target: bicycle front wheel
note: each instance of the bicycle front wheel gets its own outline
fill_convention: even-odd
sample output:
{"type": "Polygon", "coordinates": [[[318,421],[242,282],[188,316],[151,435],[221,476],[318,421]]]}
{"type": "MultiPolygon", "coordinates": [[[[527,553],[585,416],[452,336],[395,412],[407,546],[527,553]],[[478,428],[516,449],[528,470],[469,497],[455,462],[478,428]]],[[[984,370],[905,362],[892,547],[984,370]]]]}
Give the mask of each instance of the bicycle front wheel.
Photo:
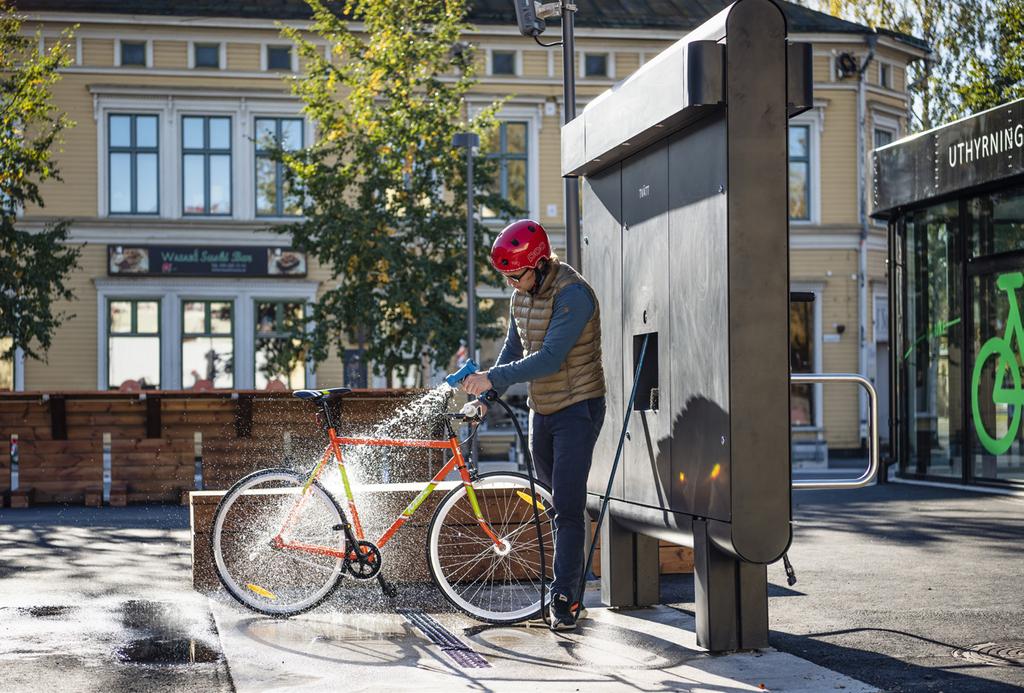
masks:
{"type": "Polygon", "coordinates": [[[546,565],[546,590],[550,584],[554,543],[552,523],[553,509],[550,490],[540,482],[534,482],[538,498],[532,499],[528,477],[512,473],[493,473],[480,476],[472,482],[472,497],[464,484],[456,487],[444,497],[434,514],[428,532],[428,560],[433,578],[447,599],[462,611],[481,621],[500,624],[514,623],[536,617],[540,612],[541,576],[538,534],[534,523],[533,504],[537,504],[546,565]],[[474,497],[481,516],[500,541],[500,545],[495,543],[480,522],[474,508],[474,497]]]}
{"type": "Polygon", "coordinates": [[[312,483],[304,495],[305,476],[289,469],[267,469],[248,475],[235,484],[222,499],[216,511],[212,532],[212,552],[218,576],[229,593],[246,607],[263,614],[275,616],[290,616],[315,607],[331,594],[343,569],[343,559],[306,550],[284,547],[274,540],[281,537],[286,544],[342,550],[345,545],[344,533],[335,529],[343,524],[343,514],[333,497],[317,482],[312,483]]]}
{"type": "Polygon", "coordinates": [[[1024,392],[1016,356],[1005,340],[994,337],[984,343],[976,357],[972,377],[972,411],[975,430],[982,445],[991,455],[1005,454],[1018,434],[1024,402],[1024,392]],[[1000,434],[997,414],[1000,410],[1008,412],[1007,428],[1000,434]],[[1007,411],[1007,405],[1012,405],[1012,411],[1007,411]],[[993,427],[991,434],[987,423],[993,427]]]}

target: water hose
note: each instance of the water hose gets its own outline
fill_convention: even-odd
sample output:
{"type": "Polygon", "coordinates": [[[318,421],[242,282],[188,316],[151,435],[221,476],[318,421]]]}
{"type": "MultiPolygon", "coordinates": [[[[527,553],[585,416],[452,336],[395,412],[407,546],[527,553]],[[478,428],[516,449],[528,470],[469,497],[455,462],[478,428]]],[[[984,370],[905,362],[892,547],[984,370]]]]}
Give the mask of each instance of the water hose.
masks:
{"type": "Polygon", "coordinates": [[[595,551],[601,528],[607,513],[607,509],[612,491],[612,487],[621,457],[626,433],[637,392],[641,370],[645,359],[650,334],[645,334],[643,339],[639,356],[636,366],[631,394],[625,409],[623,422],[618,441],[617,449],[609,475],[608,482],[598,518],[595,526],[593,538],[578,589],[578,596],[575,615],[577,619],[582,608],[587,577],[592,567],[595,551]]]}
{"type": "Polygon", "coordinates": [[[539,547],[539,557],[541,578],[540,583],[540,606],[541,616],[545,624],[550,625],[550,620],[545,608],[546,590],[546,571],[545,548],[538,509],[537,496],[535,485],[535,471],[527,437],[523,432],[518,419],[508,404],[499,396],[495,390],[489,390],[479,398],[486,402],[495,402],[502,407],[512,421],[524,451],[524,457],[527,462],[527,475],[529,480],[531,497],[534,501],[531,503],[534,523],[539,547]]]}

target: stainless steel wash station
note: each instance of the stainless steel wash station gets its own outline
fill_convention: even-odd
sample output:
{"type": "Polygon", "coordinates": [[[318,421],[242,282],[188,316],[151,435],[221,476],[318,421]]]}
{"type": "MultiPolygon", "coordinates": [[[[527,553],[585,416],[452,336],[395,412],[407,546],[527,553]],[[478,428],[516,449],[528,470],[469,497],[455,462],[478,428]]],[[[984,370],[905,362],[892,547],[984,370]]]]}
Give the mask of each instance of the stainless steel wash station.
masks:
{"type": "Polygon", "coordinates": [[[767,565],[781,558],[791,541],[790,393],[787,120],[812,105],[811,45],[788,43],[785,16],[772,0],[741,0],[722,11],[596,99],[562,129],[562,174],[583,177],[582,267],[601,301],[604,366],[608,383],[608,415],[595,455],[589,486],[591,510],[601,505],[644,334],[651,334],[601,542],[602,598],[609,605],[644,605],[658,602],[658,538],[694,546],[697,643],[715,652],[768,647],[767,565]]]}

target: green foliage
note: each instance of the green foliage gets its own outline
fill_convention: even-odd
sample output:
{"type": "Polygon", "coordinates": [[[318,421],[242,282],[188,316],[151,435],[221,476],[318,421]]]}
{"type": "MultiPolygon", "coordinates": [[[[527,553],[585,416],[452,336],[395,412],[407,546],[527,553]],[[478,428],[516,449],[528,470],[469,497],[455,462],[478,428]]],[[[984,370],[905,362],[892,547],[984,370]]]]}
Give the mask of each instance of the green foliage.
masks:
{"type": "Polygon", "coordinates": [[[971,53],[968,58],[964,81],[956,87],[965,113],[975,113],[1024,96],[1024,0],[1002,0],[993,6],[986,50],[971,53]]]}
{"type": "MultiPolygon", "coordinates": [[[[340,17],[318,0],[308,0],[314,12],[313,41],[292,29],[282,30],[295,42],[306,68],[291,84],[317,128],[317,140],[302,152],[276,152],[286,164],[289,182],[305,191],[304,221],[276,229],[293,237],[295,246],[310,253],[332,271],[332,285],[320,295],[306,329],[294,333],[303,342],[300,350],[286,347],[275,359],[282,368],[301,351],[319,362],[333,352],[340,355],[345,342],[361,344],[378,372],[404,374],[426,355],[438,364],[448,361],[465,332],[466,207],[465,152],[451,145],[454,133],[469,130],[482,134],[495,127],[496,102],[471,115],[465,112],[465,96],[475,82],[473,50],[459,40],[466,28],[464,0],[350,0],[340,17]],[[362,28],[351,28],[345,18],[357,17],[362,28]]],[[[488,249],[482,224],[476,223],[478,277],[483,281],[497,281],[486,263],[488,249]]],[[[483,308],[479,317],[481,337],[495,336],[493,309],[483,308]]],[[[480,191],[476,201],[511,216],[509,203],[480,191]]],[[[475,156],[477,189],[494,167],[482,156],[475,156]]]]}
{"type": "Polygon", "coordinates": [[[961,89],[970,71],[970,62],[990,50],[989,36],[991,29],[992,10],[1004,3],[1019,0],[801,0],[802,4],[875,28],[892,30],[922,39],[931,47],[933,53],[925,60],[918,60],[908,65],[907,84],[912,96],[914,117],[911,124],[912,131],[925,130],[971,113],[971,109],[964,100],[961,89]]]}
{"type": "Polygon", "coordinates": [[[55,311],[54,302],[61,299],[71,300],[72,294],[65,284],[66,277],[76,266],[79,249],[66,244],[70,227],[63,221],[49,223],[38,229],[16,229],[19,211],[29,206],[44,207],[39,185],[48,180],[61,180],[53,156],[63,130],[74,124],[52,104],[52,86],[61,78],[57,70],[70,64],[68,45],[72,33],[66,31],[61,40],[43,54],[38,52],[39,36],[22,35],[22,21],[4,1],[0,0],[0,337],[12,338],[11,346],[0,356],[9,358],[19,346],[27,356],[38,359],[49,347],[55,330],[68,315],[55,311]]]}

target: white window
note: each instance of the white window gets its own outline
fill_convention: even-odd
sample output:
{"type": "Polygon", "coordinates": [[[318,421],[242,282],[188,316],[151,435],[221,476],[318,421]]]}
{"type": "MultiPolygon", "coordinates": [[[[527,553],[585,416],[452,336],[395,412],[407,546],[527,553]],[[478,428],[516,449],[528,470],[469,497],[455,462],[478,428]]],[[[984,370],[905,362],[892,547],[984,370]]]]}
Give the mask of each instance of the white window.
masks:
{"type": "Polygon", "coordinates": [[[183,215],[230,216],[232,211],[231,202],[232,176],[232,118],[219,116],[183,116],[182,121],[182,171],[183,215]]]}
{"type": "Polygon", "coordinates": [[[226,44],[214,42],[195,42],[189,41],[189,68],[194,69],[224,69],[226,65],[226,44]]]}
{"type": "Polygon", "coordinates": [[[116,43],[115,58],[115,66],[122,67],[152,67],[152,43],[146,40],[118,39],[116,43]]]}
{"type": "Polygon", "coordinates": [[[515,76],[521,74],[520,53],[514,50],[498,50],[494,49],[488,51],[488,74],[496,76],[515,76]]]}
{"type": "Polygon", "coordinates": [[[157,115],[145,114],[111,113],[107,120],[107,134],[108,208],[111,214],[159,214],[159,124],[157,115]]]}
{"type": "Polygon", "coordinates": [[[262,69],[265,71],[284,71],[293,72],[297,70],[297,57],[293,46],[286,44],[266,44],[262,52],[262,69]]]}
{"type": "Polygon", "coordinates": [[[275,145],[287,151],[294,151],[304,148],[304,124],[302,118],[257,118],[255,122],[256,190],[256,216],[296,216],[302,213],[302,195],[290,187],[285,177],[284,164],[271,158],[270,152],[275,145]]]}
{"type": "Polygon", "coordinates": [[[583,72],[582,77],[590,77],[609,78],[612,74],[610,53],[592,53],[588,52],[583,54],[582,68],[583,72]]]}
{"type": "Polygon", "coordinates": [[[106,85],[93,88],[100,125],[97,140],[97,208],[101,217],[126,214],[150,214],[172,219],[201,215],[244,220],[257,219],[257,163],[267,168],[269,162],[269,176],[261,176],[259,181],[272,183],[265,204],[273,207],[273,214],[260,212],[259,216],[277,216],[277,204],[280,200],[284,216],[292,215],[295,197],[288,192],[274,163],[265,158],[257,162],[256,123],[282,121],[282,136],[286,144],[308,142],[313,133],[312,124],[298,116],[301,106],[296,99],[271,97],[261,91],[245,92],[239,97],[206,98],[184,88],[172,88],[157,100],[142,86],[137,95],[128,88],[106,85]]]}
{"type": "MultiPolygon", "coordinates": [[[[792,373],[820,373],[822,360],[821,309],[822,287],[818,285],[793,285],[791,291],[810,293],[815,296],[812,302],[790,302],[790,356],[792,373]]],[[[818,384],[791,384],[790,407],[791,427],[818,427],[822,419],[822,386],[818,384]]]]}
{"type": "Polygon", "coordinates": [[[276,306],[304,306],[315,300],[318,283],[308,280],[238,279],[227,283],[223,279],[140,276],[129,282],[115,278],[96,279],[98,318],[98,348],[97,389],[143,389],[151,387],[166,389],[271,389],[283,386],[316,387],[314,364],[303,362],[284,375],[273,370],[270,378],[259,374],[267,359],[268,340],[283,334],[276,306]],[[275,305],[275,322],[271,328],[266,309],[261,316],[260,309],[275,305]]]}
{"type": "Polygon", "coordinates": [[[790,221],[796,223],[817,223],[819,219],[820,188],[819,183],[819,167],[820,111],[813,109],[790,120],[788,131],[788,163],[789,213],[790,221]]]}
{"type": "Polygon", "coordinates": [[[892,89],[892,66],[888,63],[880,61],[878,64],[879,68],[879,85],[886,89],[892,89]]]}
{"type": "MultiPolygon", "coordinates": [[[[530,123],[525,121],[508,120],[499,122],[497,126],[482,142],[481,146],[487,157],[495,162],[496,169],[491,192],[497,193],[520,210],[526,212],[530,209],[529,180],[530,123]]],[[[498,213],[484,206],[481,211],[482,216],[494,218],[498,213]]]]}

